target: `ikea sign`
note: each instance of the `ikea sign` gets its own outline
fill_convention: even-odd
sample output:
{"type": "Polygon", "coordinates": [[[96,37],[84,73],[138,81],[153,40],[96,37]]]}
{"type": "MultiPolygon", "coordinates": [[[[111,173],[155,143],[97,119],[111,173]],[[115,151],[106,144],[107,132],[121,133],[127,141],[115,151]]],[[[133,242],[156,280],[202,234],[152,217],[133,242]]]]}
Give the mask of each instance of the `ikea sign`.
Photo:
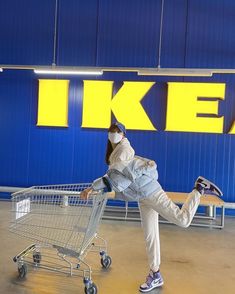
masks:
{"type": "MultiPolygon", "coordinates": [[[[82,124],[82,128],[108,128],[111,123],[111,113],[113,113],[118,121],[124,123],[127,129],[138,130],[146,130],[157,131],[157,126],[154,126],[148,115],[142,105],[141,101],[152,87],[156,84],[155,82],[137,81],[124,81],[122,86],[117,93],[113,96],[113,89],[114,81],[84,80],[83,95],[82,124]]],[[[218,110],[220,101],[225,99],[225,89],[226,85],[223,83],[208,83],[168,82],[166,122],[166,126],[165,131],[186,132],[223,133],[224,117],[219,115],[218,110]],[[197,116],[199,114],[204,116],[197,116]],[[203,101],[200,97],[203,97],[203,101]]],[[[68,108],[69,80],[56,80],[40,79],[39,81],[37,126],[68,127],[68,108]]],[[[228,134],[235,134],[235,121],[234,122],[228,134]]]]}

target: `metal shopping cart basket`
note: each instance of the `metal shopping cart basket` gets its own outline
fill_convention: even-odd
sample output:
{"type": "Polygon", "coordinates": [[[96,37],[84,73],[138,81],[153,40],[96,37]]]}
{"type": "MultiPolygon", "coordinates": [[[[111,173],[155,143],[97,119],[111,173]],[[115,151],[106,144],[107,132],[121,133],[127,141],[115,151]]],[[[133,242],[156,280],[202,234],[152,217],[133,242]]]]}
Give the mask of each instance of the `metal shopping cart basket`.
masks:
{"type": "Polygon", "coordinates": [[[19,277],[24,278],[27,273],[27,267],[30,265],[36,268],[42,268],[65,273],[82,275],[85,286],[85,293],[94,294],[98,292],[97,287],[93,282],[91,278],[91,267],[84,260],[88,252],[93,251],[99,251],[101,258],[101,264],[103,268],[109,268],[112,261],[110,257],[107,253],[107,242],[96,234],[104,209],[106,202],[106,194],[102,191],[96,192],[87,200],[80,199],[80,192],[84,189],[90,186],[90,184],[71,184],[69,185],[34,186],[12,194],[12,209],[13,215],[10,227],[10,231],[22,237],[34,240],[35,243],[27,247],[12,259],[18,264],[19,277]]]}

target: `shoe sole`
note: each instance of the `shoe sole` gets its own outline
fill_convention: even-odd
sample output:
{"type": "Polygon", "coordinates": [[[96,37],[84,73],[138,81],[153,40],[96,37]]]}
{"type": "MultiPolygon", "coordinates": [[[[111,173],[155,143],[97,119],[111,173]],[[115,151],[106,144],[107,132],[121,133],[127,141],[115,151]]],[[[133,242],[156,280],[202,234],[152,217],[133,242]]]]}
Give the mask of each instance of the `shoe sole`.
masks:
{"type": "Polygon", "coordinates": [[[214,187],[216,191],[219,195],[216,196],[220,197],[224,196],[223,195],[222,191],[212,182],[205,178],[201,176],[199,176],[197,180],[198,182],[199,179],[203,181],[205,180],[207,182],[214,187]]]}
{"type": "Polygon", "coordinates": [[[159,284],[158,283],[155,287],[154,285],[151,289],[144,290],[140,289],[138,290],[143,293],[149,292],[156,288],[160,287],[165,283],[163,282],[159,284]]]}

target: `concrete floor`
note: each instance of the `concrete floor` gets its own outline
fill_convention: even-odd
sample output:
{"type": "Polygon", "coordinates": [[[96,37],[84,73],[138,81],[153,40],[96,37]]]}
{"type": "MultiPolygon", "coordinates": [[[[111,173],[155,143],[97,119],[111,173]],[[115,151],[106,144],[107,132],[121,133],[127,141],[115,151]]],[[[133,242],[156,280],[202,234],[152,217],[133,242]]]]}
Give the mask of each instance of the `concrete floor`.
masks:
{"type": "MultiPolygon", "coordinates": [[[[161,289],[153,290],[150,294],[222,294],[235,294],[235,218],[226,218],[224,230],[192,227],[184,229],[171,225],[164,224],[160,225],[162,256],[161,270],[165,283],[161,289]]],[[[145,253],[145,247],[140,223],[103,221],[99,232],[109,243],[109,252],[113,262],[110,270],[101,270],[99,256],[92,255],[88,257],[93,269],[93,279],[99,290],[98,294],[131,294],[138,293],[139,284],[143,282],[148,271],[147,259],[145,253]]],[[[8,231],[10,216],[10,202],[0,201],[0,293],[29,294],[75,294],[84,293],[82,279],[76,276],[71,277],[58,273],[50,272],[42,269],[30,270],[25,279],[19,281],[16,264],[12,260],[13,256],[33,242],[20,238],[8,231]]]]}

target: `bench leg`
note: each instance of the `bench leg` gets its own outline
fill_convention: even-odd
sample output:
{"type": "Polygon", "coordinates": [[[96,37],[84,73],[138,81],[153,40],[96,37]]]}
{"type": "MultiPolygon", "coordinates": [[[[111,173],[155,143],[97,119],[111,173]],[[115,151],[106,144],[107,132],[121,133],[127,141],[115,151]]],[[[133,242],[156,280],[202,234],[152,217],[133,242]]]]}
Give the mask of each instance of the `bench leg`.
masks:
{"type": "Polygon", "coordinates": [[[206,212],[207,217],[210,217],[211,219],[215,219],[215,210],[213,205],[210,205],[206,207],[206,210],[207,214],[206,212]]]}
{"type": "Polygon", "coordinates": [[[223,205],[221,208],[222,212],[221,210],[221,229],[224,228],[224,222],[225,212],[225,208],[223,205]]]}
{"type": "Polygon", "coordinates": [[[215,221],[216,219],[216,206],[213,206],[214,214],[213,214],[215,221]]]}

